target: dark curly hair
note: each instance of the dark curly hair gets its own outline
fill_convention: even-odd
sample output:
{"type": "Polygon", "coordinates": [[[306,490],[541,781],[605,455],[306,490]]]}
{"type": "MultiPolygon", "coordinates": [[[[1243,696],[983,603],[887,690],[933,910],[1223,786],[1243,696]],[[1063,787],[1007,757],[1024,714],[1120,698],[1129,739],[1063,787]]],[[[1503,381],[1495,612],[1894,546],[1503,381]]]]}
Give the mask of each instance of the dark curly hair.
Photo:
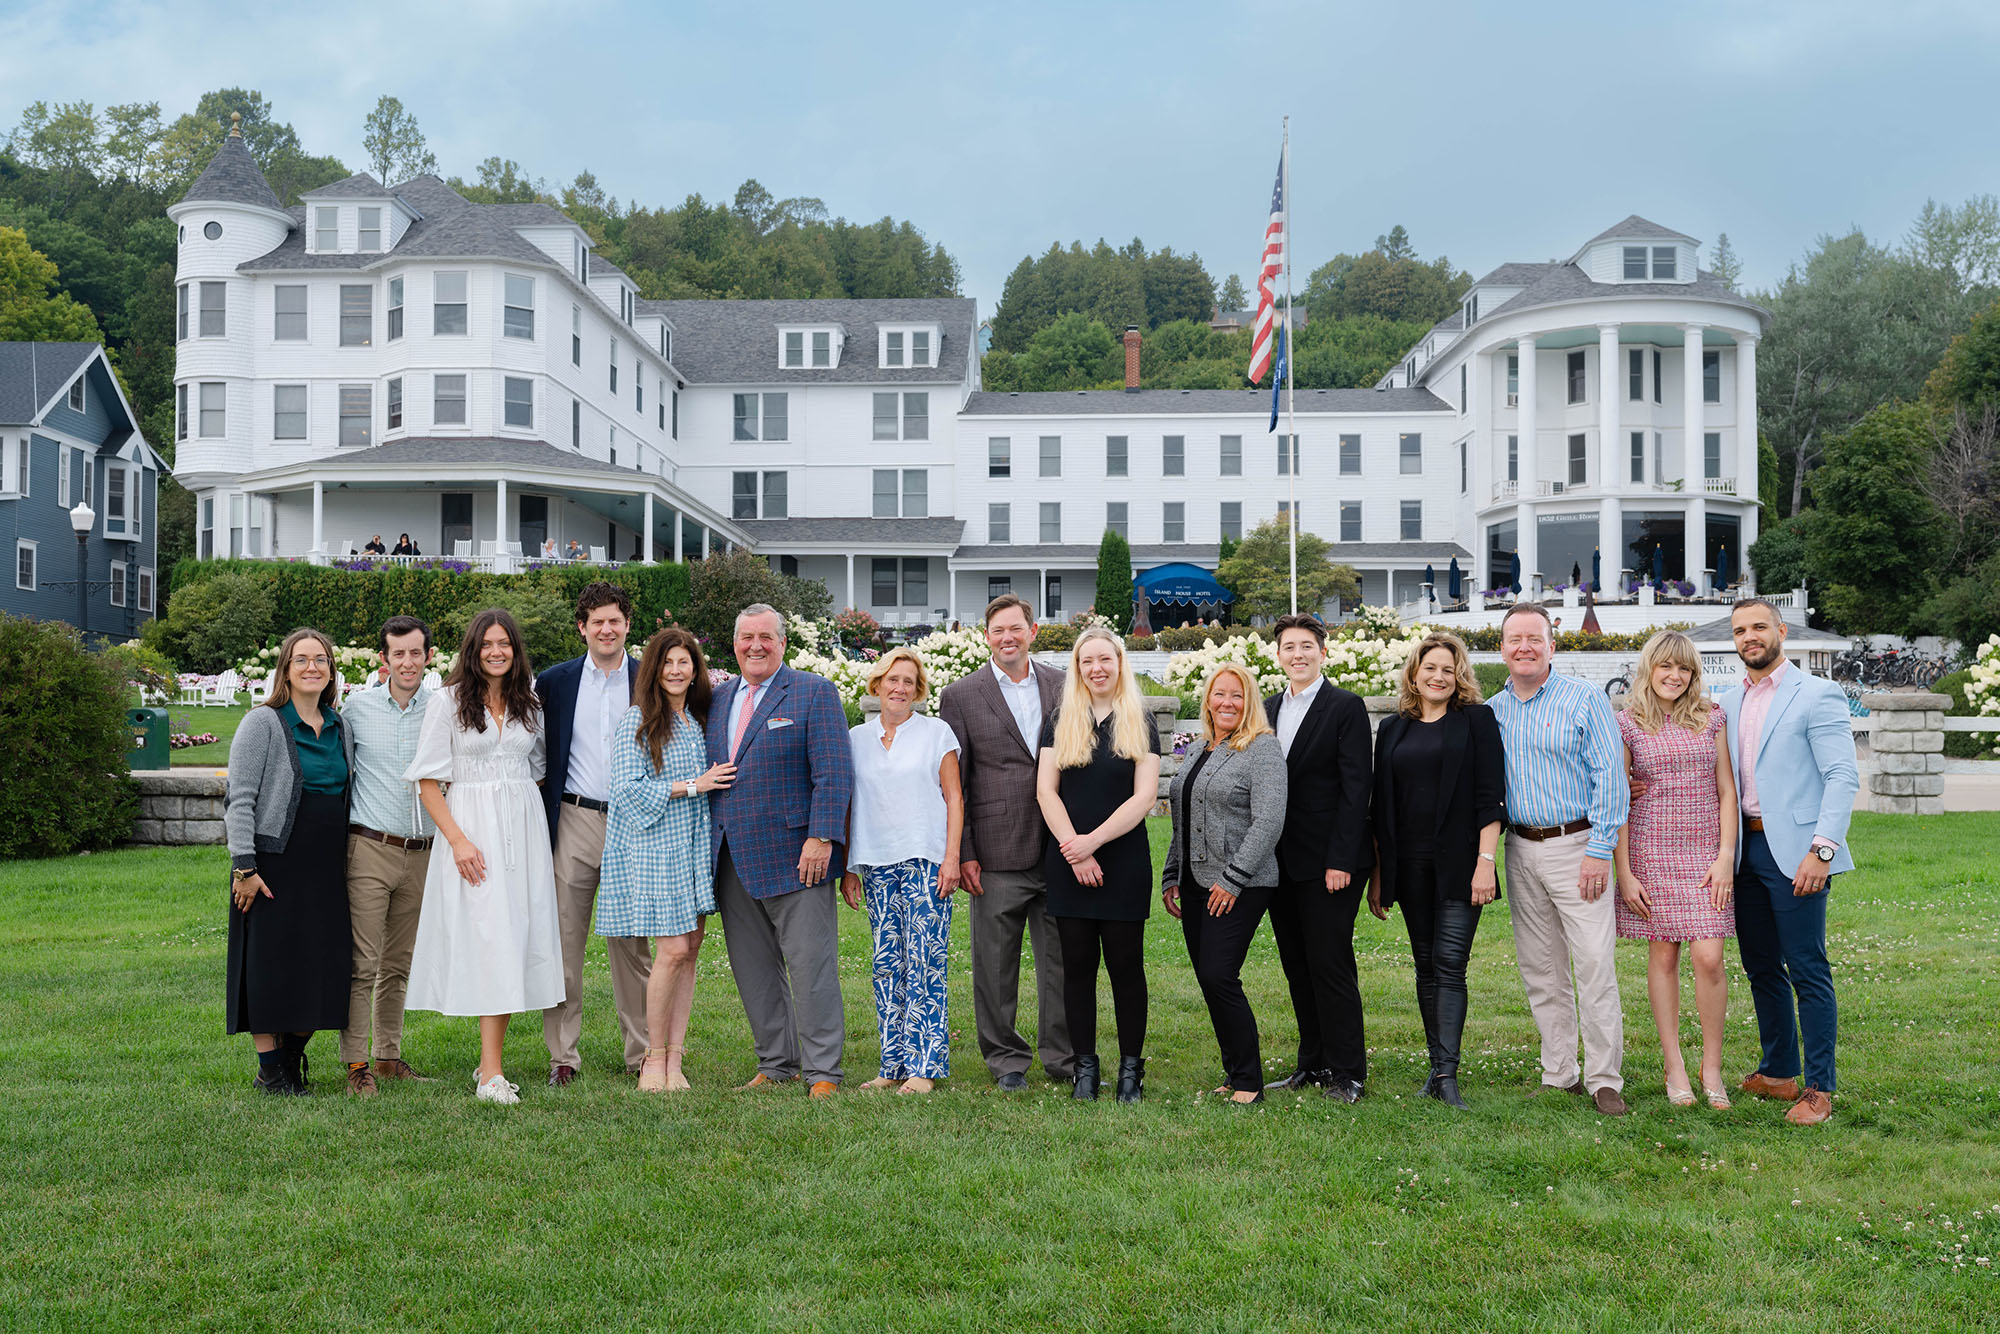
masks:
{"type": "Polygon", "coordinates": [[[616,605],[628,622],[633,615],[633,601],[629,592],[621,586],[605,581],[594,581],[583,588],[579,593],[576,609],[576,620],[580,624],[588,621],[592,611],[607,605],[616,605]]]}
{"type": "Polygon", "coordinates": [[[517,720],[532,732],[540,727],[541,706],[534,689],[533,675],[521,630],[512,615],[503,608],[487,608],[473,618],[462,641],[459,657],[444,685],[455,689],[459,728],[484,733],[487,722],[487,679],[480,662],[480,650],[487,632],[496,625],[505,630],[513,649],[513,662],[499,686],[507,717],[517,720]]]}

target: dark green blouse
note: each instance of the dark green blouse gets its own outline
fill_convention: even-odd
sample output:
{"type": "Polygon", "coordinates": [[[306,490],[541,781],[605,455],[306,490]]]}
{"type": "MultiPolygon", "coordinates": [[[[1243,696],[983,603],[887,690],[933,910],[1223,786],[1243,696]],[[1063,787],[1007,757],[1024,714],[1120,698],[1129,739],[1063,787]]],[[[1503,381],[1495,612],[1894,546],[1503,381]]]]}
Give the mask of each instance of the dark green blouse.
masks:
{"type": "Polygon", "coordinates": [[[336,712],[322,710],[322,730],[317,735],[300,717],[293,703],[288,701],[279,711],[297,745],[304,791],[320,795],[345,795],[349,780],[349,772],[340,730],[341,722],[336,712]]]}

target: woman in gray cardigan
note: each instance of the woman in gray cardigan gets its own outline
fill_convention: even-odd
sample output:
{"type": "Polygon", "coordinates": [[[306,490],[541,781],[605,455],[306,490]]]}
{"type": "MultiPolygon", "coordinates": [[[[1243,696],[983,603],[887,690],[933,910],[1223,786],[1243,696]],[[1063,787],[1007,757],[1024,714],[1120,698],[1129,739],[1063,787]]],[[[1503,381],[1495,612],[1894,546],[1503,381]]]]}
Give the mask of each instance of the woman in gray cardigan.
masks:
{"type": "Polygon", "coordinates": [[[1182,922],[1187,947],[1216,1032],[1226,1074],[1224,1088],[1234,1104],[1263,1102],[1264,1082],[1256,1021],[1239,977],[1247,952],[1280,878],[1275,851],[1285,820],[1288,781],[1285,756],[1263,710],[1257,684],[1246,667],[1226,662],[1217,667],[1203,686],[1201,715],[1207,744],[1176,774],[1169,794],[1173,825],[1162,878],[1164,907],[1182,922]],[[1184,879],[1191,889],[1184,899],[1179,890],[1184,879]]]}
{"type": "Polygon", "coordinates": [[[346,883],[348,797],[355,746],[335,707],[339,684],[332,641],[319,630],[297,629],[286,638],[276,661],[278,679],[267,701],[244,716],[231,742],[224,827],[232,864],[232,896],[227,955],[227,1033],[251,1032],[261,1067],[253,1087],[272,1096],[306,1094],[306,1045],[315,1030],[341,1030],[347,1021],[353,946],[346,883]]]}

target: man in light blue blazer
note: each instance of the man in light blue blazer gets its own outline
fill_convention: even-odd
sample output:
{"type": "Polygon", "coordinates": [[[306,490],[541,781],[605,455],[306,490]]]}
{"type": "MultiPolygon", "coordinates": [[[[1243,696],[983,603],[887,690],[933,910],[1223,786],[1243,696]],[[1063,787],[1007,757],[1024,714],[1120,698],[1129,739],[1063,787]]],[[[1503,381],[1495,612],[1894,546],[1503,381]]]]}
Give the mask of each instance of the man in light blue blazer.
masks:
{"type": "Polygon", "coordinates": [[[1739,840],[1735,916],[1740,954],[1752,991],[1762,1047],[1760,1066],[1740,1084],[1750,1094],[1792,1102],[1786,1119],[1797,1125],[1819,1124],[1831,1116],[1838,1011],[1826,946],[1826,905],[1832,876],[1854,868],[1847,838],[1859,777],[1846,697],[1838,685],[1790,664],[1782,653],[1788,626],[1774,605],[1760,598],[1737,602],[1731,617],[1733,642],[1746,670],[1745,685],[1720,697],[1729,725],[1743,826],[1739,840]]]}

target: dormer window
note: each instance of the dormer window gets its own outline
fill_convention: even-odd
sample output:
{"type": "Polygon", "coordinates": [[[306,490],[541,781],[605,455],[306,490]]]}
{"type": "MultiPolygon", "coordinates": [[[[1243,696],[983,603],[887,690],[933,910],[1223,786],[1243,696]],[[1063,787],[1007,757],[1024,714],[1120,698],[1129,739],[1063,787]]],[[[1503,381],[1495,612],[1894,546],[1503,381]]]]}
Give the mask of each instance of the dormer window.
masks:
{"type": "Polygon", "coordinates": [[[315,222],[315,249],[322,253],[335,253],[339,248],[338,208],[334,207],[319,206],[314,208],[315,222]]]}
{"type": "Polygon", "coordinates": [[[1652,276],[1655,281],[1676,280],[1676,248],[1671,246],[1654,246],[1652,250],[1652,276]]]}
{"type": "Polygon", "coordinates": [[[1644,281],[1648,276],[1648,249],[1644,246],[1625,246],[1623,250],[1623,277],[1627,280],[1644,281]]]}
{"type": "Polygon", "coordinates": [[[785,333],[784,367],[803,367],[805,363],[805,335],[803,331],[793,331],[785,333]]]}
{"type": "Polygon", "coordinates": [[[382,228],[381,219],[382,211],[380,207],[360,207],[358,211],[358,250],[362,252],[380,252],[382,248],[382,228]]]}
{"type": "Polygon", "coordinates": [[[878,350],[878,365],[884,368],[922,368],[933,366],[932,356],[936,340],[934,327],[885,327],[881,329],[878,350]]]}
{"type": "Polygon", "coordinates": [[[839,329],[780,326],[779,331],[779,366],[786,369],[831,368],[837,364],[840,354],[839,329]]]}
{"type": "Polygon", "coordinates": [[[1649,277],[1654,281],[1677,281],[1677,247],[1670,245],[1651,246],[1637,245],[1622,246],[1622,276],[1629,281],[1646,281],[1649,277]]]}
{"type": "Polygon", "coordinates": [[[899,367],[904,365],[904,332],[894,331],[885,334],[886,344],[884,359],[884,365],[899,367]]]}

